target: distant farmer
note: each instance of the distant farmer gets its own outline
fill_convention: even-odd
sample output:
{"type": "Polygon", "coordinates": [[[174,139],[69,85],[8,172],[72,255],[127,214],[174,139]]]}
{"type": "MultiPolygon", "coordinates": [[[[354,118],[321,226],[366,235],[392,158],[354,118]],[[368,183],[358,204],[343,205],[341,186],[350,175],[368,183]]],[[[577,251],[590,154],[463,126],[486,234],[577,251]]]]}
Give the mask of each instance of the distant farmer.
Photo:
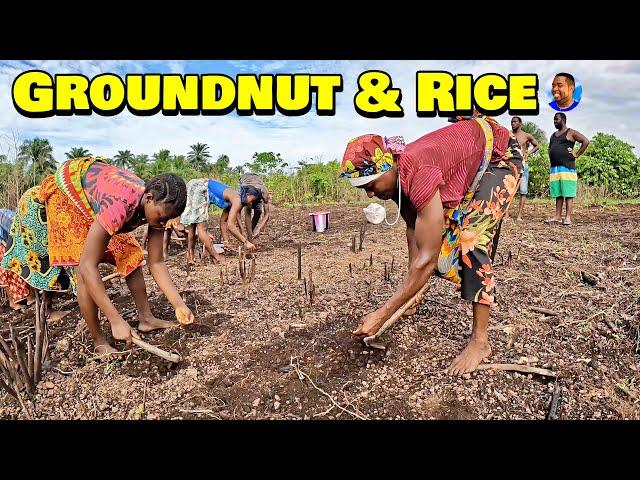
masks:
{"type": "Polygon", "coordinates": [[[447,369],[450,374],[463,374],[475,370],[480,362],[491,354],[487,331],[491,306],[494,302],[495,282],[491,264],[497,245],[502,217],[516,193],[522,165],[520,149],[515,136],[492,119],[478,115],[473,117],[457,117],[455,123],[428,134],[405,146],[402,137],[385,138],[372,134],[356,137],[348,143],[341,166],[343,176],[348,177],[354,186],[364,189],[369,197],[395,201],[405,222],[409,259],[409,270],[406,278],[383,306],[366,315],[353,334],[367,336],[375,334],[387,319],[413,298],[434,273],[460,284],[462,297],[473,302],[473,327],[469,344],[447,369]]]}
{"type": "Polygon", "coordinates": [[[556,198],[556,210],[555,217],[544,221],[549,224],[562,222],[563,225],[572,225],[572,218],[573,200],[576,196],[577,190],[577,178],[576,161],[587,149],[589,140],[579,132],[566,127],[566,114],[560,112],[554,115],[554,125],[557,131],[551,134],[549,146],[550,172],[549,188],[551,197],[556,198]],[[575,142],[579,142],[581,146],[578,152],[574,153],[575,142]],[[566,215],[562,220],[563,203],[566,203],[566,215]]]}
{"type": "MultiPolygon", "coordinates": [[[[164,231],[163,244],[163,255],[165,262],[168,257],[168,252],[172,236],[174,233],[176,238],[186,238],[186,229],[180,222],[180,217],[177,217],[166,222],[164,231]]],[[[141,245],[146,255],[147,242],[150,226],[147,225],[144,229],[141,245]]]]}
{"type": "Polygon", "coordinates": [[[241,191],[243,187],[252,187],[258,190],[261,195],[261,200],[253,202],[251,206],[244,206],[242,212],[242,217],[249,240],[252,241],[259,236],[270,219],[271,211],[269,200],[269,192],[261,177],[254,173],[245,173],[240,178],[239,186],[241,191]]]}
{"type": "Polygon", "coordinates": [[[242,187],[239,192],[214,179],[203,178],[190,180],[187,184],[187,205],[181,217],[181,223],[187,227],[188,239],[188,247],[187,256],[189,262],[193,262],[195,255],[195,246],[196,232],[201,243],[217,264],[221,260],[220,256],[213,247],[213,239],[207,232],[207,226],[209,218],[209,205],[214,204],[223,210],[220,220],[221,233],[226,248],[230,248],[229,241],[229,232],[238,239],[247,251],[253,251],[257,248],[248,238],[244,236],[238,227],[239,213],[244,206],[250,207],[261,199],[261,194],[259,190],[253,187],[242,187]]]}
{"type": "Polygon", "coordinates": [[[522,120],[519,116],[514,116],[511,121],[512,131],[518,141],[523,157],[523,171],[520,182],[519,191],[520,196],[519,209],[517,214],[516,221],[521,221],[526,197],[528,194],[529,170],[528,158],[539,150],[539,146],[538,141],[530,134],[521,129],[522,124],[522,120]],[[528,148],[530,143],[532,147],[530,151],[528,148]]]}

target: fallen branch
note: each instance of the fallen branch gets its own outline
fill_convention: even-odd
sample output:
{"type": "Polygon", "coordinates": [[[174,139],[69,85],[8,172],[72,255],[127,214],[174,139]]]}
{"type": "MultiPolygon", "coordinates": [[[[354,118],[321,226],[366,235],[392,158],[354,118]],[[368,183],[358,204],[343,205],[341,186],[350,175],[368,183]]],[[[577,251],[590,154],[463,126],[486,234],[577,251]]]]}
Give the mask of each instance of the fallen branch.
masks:
{"type": "Polygon", "coordinates": [[[524,365],[508,364],[480,364],[477,368],[477,370],[489,370],[487,369],[506,371],[514,371],[522,373],[528,373],[551,377],[558,377],[558,374],[550,370],[541,368],[524,365]]]}
{"type": "Polygon", "coordinates": [[[374,335],[366,337],[362,340],[369,347],[371,342],[380,336],[403,316],[404,312],[415,304],[416,305],[422,301],[431,284],[426,283],[418,292],[392,315],[374,335]]]}
{"type": "Polygon", "coordinates": [[[554,311],[545,308],[537,307],[528,307],[531,311],[544,314],[548,316],[556,316],[560,315],[560,314],[554,311]]]}
{"type": "Polygon", "coordinates": [[[167,352],[157,347],[147,343],[142,340],[136,338],[132,338],[133,343],[141,348],[166,360],[174,363],[178,363],[182,360],[180,355],[167,352]]]}

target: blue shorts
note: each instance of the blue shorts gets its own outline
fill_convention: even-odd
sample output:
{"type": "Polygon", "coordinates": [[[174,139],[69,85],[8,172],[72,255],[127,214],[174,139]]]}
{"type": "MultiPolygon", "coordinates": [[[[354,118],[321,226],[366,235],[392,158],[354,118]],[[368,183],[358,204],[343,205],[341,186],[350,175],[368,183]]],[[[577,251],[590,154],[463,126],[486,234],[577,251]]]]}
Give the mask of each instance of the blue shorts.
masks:
{"type": "Polygon", "coordinates": [[[525,195],[525,197],[528,193],[529,170],[529,168],[528,163],[524,165],[523,171],[520,182],[519,191],[520,195],[525,195]]]}

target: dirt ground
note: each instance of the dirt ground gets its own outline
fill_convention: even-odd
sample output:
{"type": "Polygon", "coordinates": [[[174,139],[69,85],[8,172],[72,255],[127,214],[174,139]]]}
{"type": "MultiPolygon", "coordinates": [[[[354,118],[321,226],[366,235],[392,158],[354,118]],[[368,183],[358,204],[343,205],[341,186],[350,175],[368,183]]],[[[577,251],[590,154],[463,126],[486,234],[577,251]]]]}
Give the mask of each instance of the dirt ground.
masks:
{"type": "MultiPolygon", "coordinates": [[[[403,221],[394,227],[367,224],[362,253],[351,253],[352,238],[366,221],[360,206],[331,206],[309,209],[277,208],[269,228],[258,244],[255,278],[247,292],[238,272],[238,258],[227,253],[222,267],[208,263],[187,272],[183,248],[174,242],[168,265],[177,286],[196,316],[196,324],[141,336],[146,341],[182,355],[183,361],[175,366],[144,351],[117,346],[123,353],[106,362],[94,358],[90,338],[72,297],[56,298],[56,307],[73,309],[64,319],[49,324],[50,358],[35,397],[30,402],[36,418],[43,419],[480,419],[545,419],[557,381],[559,385],[558,419],[640,419],[639,340],[640,300],[640,206],[598,207],[576,206],[574,227],[548,226],[542,221],[552,213],[550,204],[531,204],[522,223],[508,222],[503,228],[495,264],[499,304],[492,312],[490,339],[493,348],[492,363],[526,364],[559,372],[559,378],[485,369],[463,377],[450,377],[442,371],[467,343],[471,322],[471,305],[461,300],[455,286],[438,278],[415,315],[400,322],[381,337],[387,350],[371,349],[350,334],[364,314],[376,308],[390,295],[406,271],[407,255],[403,221]],[[330,229],[324,233],[311,232],[308,212],[331,210],[330,229]],[[305,282],[297,280],[296,242],[302,243],[302,270],[309,289],[316,287],[312,305],[305,294],[305,282]],[[556,317],[534,312],[532,306],[557,311],[556,317]],[[385,261],[392,280],[384,282],[385,261]]],[[[173,310],[144,268],[152,310],[157,317],[175,321],[173,310]]],[[[26,336],[33,327],[33,310],[16,315],[4,307],[0,319],[0,332],[8,338],[8,320],[26,336]]],[[[108,292],[122,313],[134,307],[125,282],[111,281],[108,292]]],[[[26,418],[16,401],[4,392],[0,393],[0,419],[26,418]]],[[[135,314],[127,318],[136,326],[135,314]]]]}

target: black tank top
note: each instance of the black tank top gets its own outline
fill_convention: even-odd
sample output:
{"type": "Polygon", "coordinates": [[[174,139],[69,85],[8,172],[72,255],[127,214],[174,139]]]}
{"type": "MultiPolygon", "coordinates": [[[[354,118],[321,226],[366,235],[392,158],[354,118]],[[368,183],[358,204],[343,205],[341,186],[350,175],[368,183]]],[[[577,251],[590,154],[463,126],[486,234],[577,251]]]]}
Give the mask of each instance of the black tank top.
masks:
{"type": "Polygon", "coordinates": [[[575,159],[568,149],[573,149],[576,141],[568,141],[567,136],[569,129],[568,129],[561,135],[556,137],[555,133],[551,135],[549,147],[549,158],[551,167],[562,166],[571,169],[576,169],[575,159]]]}

